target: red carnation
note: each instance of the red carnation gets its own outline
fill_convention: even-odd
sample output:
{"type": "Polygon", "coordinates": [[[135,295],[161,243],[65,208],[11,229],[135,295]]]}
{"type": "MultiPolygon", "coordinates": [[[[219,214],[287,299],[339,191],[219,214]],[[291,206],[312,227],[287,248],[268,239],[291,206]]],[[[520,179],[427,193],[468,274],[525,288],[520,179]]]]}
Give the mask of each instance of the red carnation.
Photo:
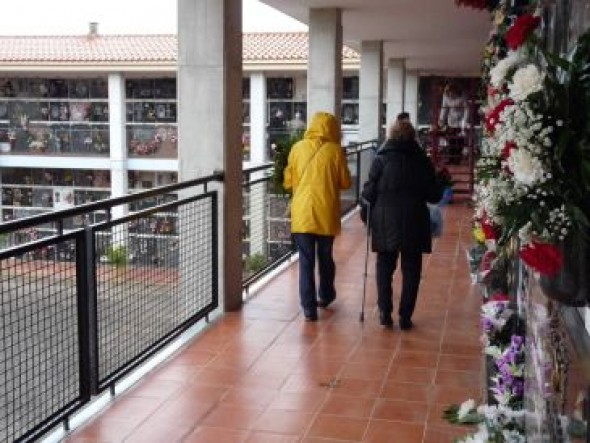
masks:
{"type": "Polygon", "coordinates": [[[508,47],[513,50],[518,49],[541,22],[541,18],[530,14],[526,14],[518,17],[512,26],[508,30],[505,35],[505,39],[508,47]]]}
{"type": "Polygon", "coordinates": [[[563,254],[555,245],[544,243],[533,242],[532,244],[524,246],[520,251],[519,256],[528,266],[542,274],[552,277],[558,273],[563,264],[563,254]]]}
{"type": "Polygon", "coordinates": [[[502,150],[500,155],[503,160],[506,160],[510,155],[512,150],[517,148],[517,147],[516,143],[512,141],[508,141],[502,150]]]}
{"type": "Polygon", "coordinates": [[[488,1],[486,0],[455,0],[456,5],[459,6],[464,6],[482,10],[487,8],[488,6],[488,1]]]}
{"type": "Polygon", "coordinates": [[[497,292],[499,293],[495,293],[490,297],[490,301],[499,302],[509,302],[510,300],[510,298],[508,294],[497,292]]]}
{"type": "Polygon", "coordinates": [[[486,219],[481,220],[481,227],[483,232],[486,239],[487,240],[497,240],[499,236],[499,229],[486,219]]]}
{"type": "Polygon", "coordinates": [[[499,121],[499,117],[502,111],[508,106],[514,104],[513,100],[509,98],[503,100],[491,111],[487,115],[485,121],[487,131],[491,134],[493,134],[495,130],[495,126],[499,121]]]}

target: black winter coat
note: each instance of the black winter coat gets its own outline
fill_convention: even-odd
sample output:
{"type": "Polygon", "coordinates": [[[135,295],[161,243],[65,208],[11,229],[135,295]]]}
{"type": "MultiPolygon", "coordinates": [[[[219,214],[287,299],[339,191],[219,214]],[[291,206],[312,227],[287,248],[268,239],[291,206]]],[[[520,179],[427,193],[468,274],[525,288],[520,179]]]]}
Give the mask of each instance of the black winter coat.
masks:
{"type": "Polygon", "coordinates": [[[372,250],[376,252],[388,252],[396,250],[431,253],[432,243],[429,211],[426,203],[437,203],[441,199],[443,189],[437,182],[433,166],[428,158],[415,141],[388,140],[376,156],[371,166],[369,177],[363,188],[362,195],[363,199],[371,203],[372,250]]]}

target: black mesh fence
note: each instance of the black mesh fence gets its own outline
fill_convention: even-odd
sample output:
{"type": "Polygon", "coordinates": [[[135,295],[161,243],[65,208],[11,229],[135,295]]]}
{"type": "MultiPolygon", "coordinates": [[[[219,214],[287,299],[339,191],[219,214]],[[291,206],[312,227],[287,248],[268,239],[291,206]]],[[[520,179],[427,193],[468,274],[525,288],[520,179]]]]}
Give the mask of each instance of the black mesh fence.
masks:
{"type": "Polygon", "coordinates": [[[268,178],[263,178],[249,182],[243,187],[243,281],[247,282],[264,270],[274,266],[293,253],[293,249],[290,230],[290,215],[288,211],[289,196],[275,193],[272,185],[268,178]]]}
{"type": "Polygon", "coordinates": [[[160,206],[157,210],[145,210],[95,228],[98,358],[98,379],[101,387],[128,371],[182,328],[217,306],[216,272],[217,264],[216,200],[214,194],[207,194],[199,197],[160,206]]]}
{"type": "Polygon", "coordinates": [[[79,252],[73,234],[56,239],[38,241],[28,245],[0,252],[0,315],[2,319],[0,339],[0,442],[32,440],[36,432],[41,430],[53,418],[82,400],[80,388],[80,373],[77,272],[75,261],[65,260],[59,251],[67,251],[75,256],[79,252]]]}

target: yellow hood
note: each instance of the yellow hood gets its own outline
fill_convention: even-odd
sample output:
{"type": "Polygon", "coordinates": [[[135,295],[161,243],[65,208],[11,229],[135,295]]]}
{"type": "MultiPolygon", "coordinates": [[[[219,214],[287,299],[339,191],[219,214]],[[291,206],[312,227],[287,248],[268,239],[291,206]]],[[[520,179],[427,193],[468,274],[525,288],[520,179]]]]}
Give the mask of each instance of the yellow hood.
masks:
{"type": "Polygon", "coordinates": [[[304,139],[314,140],[315,138],[320,143],[331,142],[340,143],[341,137],[340,126],[336,118],[331,114],[323,112],[316,112],[313,116],[311,121],[304,135],[304,139]]]}

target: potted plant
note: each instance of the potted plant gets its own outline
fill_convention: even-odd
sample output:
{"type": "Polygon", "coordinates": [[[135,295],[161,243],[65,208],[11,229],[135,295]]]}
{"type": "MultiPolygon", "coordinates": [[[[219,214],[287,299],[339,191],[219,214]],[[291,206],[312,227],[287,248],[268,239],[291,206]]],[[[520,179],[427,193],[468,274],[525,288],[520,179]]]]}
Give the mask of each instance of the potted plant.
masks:
{"type": "Polygon", "coordinates": [[[106,263],[110,264],[114,269],[112,269],[115,277],[115,281],[119,281],[123,278],[129,259],[128,250],[126,246],[122,245],[111,245],[106,249],[105,254],[105,259],[106,263]]]}
{"type": "Polygon", "coordinates": [[[290,152],[293,145],[302,139],[303,135],[303,130],[298,130],[277,139],[274,145],[274,166],[272,180],[274,192],[278,194],[287,195],[291,194],[283,187],[284,171],[287,165],[290,152]]]}

